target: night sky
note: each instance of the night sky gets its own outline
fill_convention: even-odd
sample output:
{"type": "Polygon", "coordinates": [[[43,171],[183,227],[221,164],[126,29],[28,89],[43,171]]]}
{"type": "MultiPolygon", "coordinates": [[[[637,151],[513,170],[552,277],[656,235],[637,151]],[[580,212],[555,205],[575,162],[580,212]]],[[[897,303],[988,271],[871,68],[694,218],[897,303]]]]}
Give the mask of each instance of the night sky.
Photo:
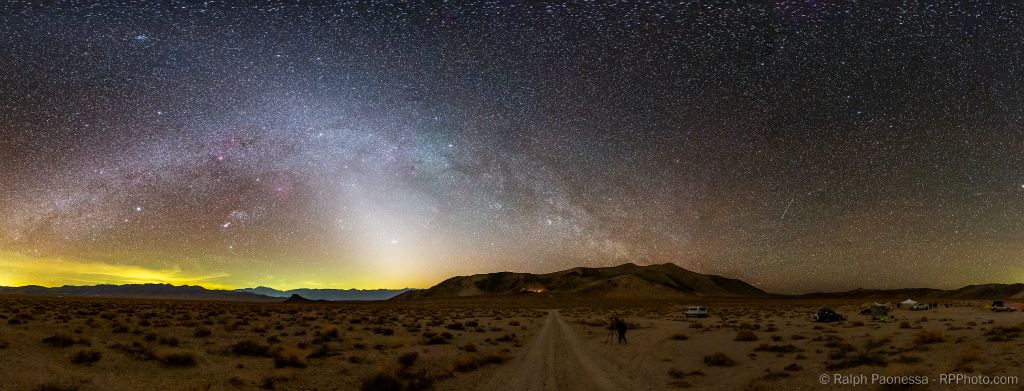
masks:
{"type": "Polygon", "coordinates": [[[740,278],[773,293],[897,287],[953,288],[968,284],[1024,281],[1024,12],[1011,2],[964,5],[935,1],[828,4],[824,2],[630,4],[463,3],[408,5],[356,2],[292,4],[207,1],[111,2],[38,5],[14,1],[0,7],[0,285],[167,282],[229,289],[244,286],[367,288],[428,287],[450,276],[499,271],[548,272],[574,267],[673,262],[691,270],[740,278]]]}

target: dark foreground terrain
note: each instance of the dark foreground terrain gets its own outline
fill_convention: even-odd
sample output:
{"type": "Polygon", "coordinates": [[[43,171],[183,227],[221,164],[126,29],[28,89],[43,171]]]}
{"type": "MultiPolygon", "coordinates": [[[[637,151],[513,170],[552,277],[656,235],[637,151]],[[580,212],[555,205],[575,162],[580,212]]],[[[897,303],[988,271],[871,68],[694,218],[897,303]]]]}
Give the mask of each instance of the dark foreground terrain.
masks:
{"type": "MultiPolygon", "coordinates": [[[[982,386],[938,384],[943,373],[991,376],[1024,376],[1023,312],[991,313],[981,301],[942,302],[938,309],[920,311],[894,310],[895,319],[879,321],[857,314],[861,301],[722,299],[663,302],[641,301],[553,301],[534,298],[414,302],[288,304],[20,297],[0,297],[0,389],[7,390],[399,390],[403,389],[622,390],[702,389],[753,390],[833,389],[821,384],[821,374],[834,375],[928,376],[931,384],[910,389],[1024,389],[1019,384],[982,386]],[[605,322],[612,315],[623,317],[630,325],[627,345],[607,344],[605,322]],[[848,320],[827,325],[809,322],[815,308],[831,304],[848,320]],[[684,304],[710,305],[711,317],[687,320],[681,313],[684,304]]],[[[845,388],[857,389],[901,389],[872,383],[845,388]]]]}

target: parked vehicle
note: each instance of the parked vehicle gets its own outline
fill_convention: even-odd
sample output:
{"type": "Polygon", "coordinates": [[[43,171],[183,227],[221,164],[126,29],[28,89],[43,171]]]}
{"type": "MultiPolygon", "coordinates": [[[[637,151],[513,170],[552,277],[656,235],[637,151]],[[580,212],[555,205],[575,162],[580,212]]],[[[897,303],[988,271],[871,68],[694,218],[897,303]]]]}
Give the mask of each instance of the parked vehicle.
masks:
{"type": "Polygon", "coordinates": [[[813,317],[813,321],[818,322],[825,322],[825,323],[837,321],[842,321],[846,318],[829,308],[821,308],[813,317]]]}
{"type": "Polygon", "coordinates": [[[931,308],[929,304],[920,303],[916,303],[911,305],[909,309],[914,311],[921,310],[927,310],[931,308]]]}
{"type": "Polygon", "coordinates": [[[998,300],[993,302],[991,307],[991,311],[996,312],[1011,312],[1015,310],[1011,307],[1005,304],[1004,301],[998,300]]]}
{"type": "Polygon", "coordinates": [[[685,316],[689,318],[690,317],[708,317],[708,308],[701,306],[688,306],[684,312],[685,316]]]}

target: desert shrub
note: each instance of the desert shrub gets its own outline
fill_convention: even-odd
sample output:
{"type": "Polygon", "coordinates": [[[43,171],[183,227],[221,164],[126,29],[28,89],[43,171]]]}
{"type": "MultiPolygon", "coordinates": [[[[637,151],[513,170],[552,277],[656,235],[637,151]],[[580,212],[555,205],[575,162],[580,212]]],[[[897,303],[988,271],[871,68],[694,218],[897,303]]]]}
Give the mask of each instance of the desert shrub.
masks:
{"type": "Polygon", "coordinates": [[[734,340],[737,341],[754,341],[758,340],[757,335],[752,331],[748,329],[744,328],[739,330],[734,340]]]}
{"type": "Polygon", "coordinates": [[[432,335],[434,336],[427,337],[427,338],[424,343],[428,345],[448,344],[448,340],[439,335],[432,335]]]}
{"type": "Polygon", "coordinates": [[[907,364],[913,364],[921,362],[922,360],[920,357],[911,355],[901,355],[894,360],[894,362],[898,363],[907,364]]]}
{"type": "Polygon", "coordinates": [[[826,363],[826,369],[830,370],[834,370],[857,367],[866,365],[871,366],[879,366],[883,367],[887,365],[886,361],[881,352],[873,351],[858,351],[851,354],[841,354],[829,356],[835,360],[826,363]]]}
{"type": "Polygon", "coordinates": [[[901,321],[900,325],[899,323],[899,328],[902,329],[909,329],[912,327],[910,323],[907,321],[901,321]]]}
{"type": "Polygon", "coordinates": [[[337,339],[340,335],[340,332],[337,326],[330,325],[332,326],[327,326],[322,329],[320,334],[324,339],[329,340],[337,339]]]}
{"type": "Polygon", "coordinates": [[[1022,328],[1016,326],[1012,327],[994,326],[984,334],[989,341],[1000,342],[1011,341],[1021,336],[1022,328]]]}
{"type": "Polygon", "coordinates": [[[803,369],[804,368],[797,363],[792,363],[782,368],[786,371],[799,371],[803,369]]]}
{"type": "Polygon", "coordinates": [[[75,384],[61,383],[57,383],[51,382],[42,384],[33,389],[33,391],[79,391],[79,386],[75,384]]]}
{"type": "Polygon", "coordinates": [[[176,347],[180,345],[180,341],[175,337],[162,337],[159,339],[159,343],[163,345],[171,346],[172,347],[176,347]]]}
{"type": "Polygon", "coordinates": [[[800,349],[795,346],[791,344],[781,345],[770,345],[766,343],[759,344],[759,346],[755,348],[755,351],[763,351],[777,353],[791,353],[800,351],[800,349]]]}
{"type": "Polygon", "coordinates": [[[454,370],[461,372],[469,372],[490,364],[498,364],[503,363],[506,359],[502,356],[491,354],[480,356],[469,354],[465,354],[456,359],[454,366],[454,370]]]}
{"type": "Polygon", "coordinates": [[[191,352],[175,350],[164,352],[156,355],[158,363],[159,362],[163,365],[171,367],[188,367],[196,365],[196,358],[191,352]]]}
{"type": "Polygon", "coordinates": [[[730,367],[735,365],[735,361],[731,358],[723,353],[720,352],[709,355],[704,356],[703,360],[706,365],[713,366],[719,366],[730,367]]]}
{"type": "Polygon", "coordinates": [[[418,357],[418,352],[412,351],[414,352],[408,352],[401,355],[398,359],[399,364],[403,367],[409,367],[414,364],[418,357]]]}
{"type": "Polygon", "coordinates": [[[201,338],[208,337],[212,335],[212,331],[208,328],[204,327],[199,327],[195,329],[194,333],[194,337],[201,338]]]}
{"type": "Polygon", "coordinates": [[[291,348],[286,348],[274,354],[274,359],[275,367],[280,368],[286,367],[303,368],[307,367],[307,354],[302,350],[291,348]]]}
{"type": "Polygon", "coordinates": [[[399,379],[393,375],[385,372],[380,372],[364,380],[361,385],[360,389],[363,391],[402,391],[403,386],[399,379]]]}
{"type": "Polygon", "coordinates": [[[155,359],[155,354],[149,347],[137,341],[133,341],[131,345],[123,345],[116,343],[110,345],[111,348],[125,353],[131,355],[134,359],[145,361],[155,359]]]}
{"type": "Polygon", "coordinates": [[[757,379],[753,379],[740,388],[741,391],[767,391],[770,389],[763,382],[757,379]]]}
{"type": "Polygon", "coordinates": [[[703,372],[697,370],[689,372],[685,372],[681,370],[675,368],[671,368],[668,372],[669,376],[675,379],[679,379],[683,378],[687,376],[704,376],[703,372]]]}
{"type": "Polygon", "coordinates": [[[90,341],[80,338],[77,339],[67,335],[58,333],[44,338],[42,339],[42,343],[54,347],[66,347],[71,346],[77,344],[81,344],[87,346],[91,345],[90,341]]]}
{"type": "Polygon", "coordinates": [[[99,351],[90,349],[88,350],[82,350],[74,353],[71,358],[71,364],[85,364],[89,365],[100,360],[103,354],[99,351]]]}
{"type": "Polygon", "coordinates": [[[461,331],[466,329],[462,323],[455,322],[457,323],[452,323],[447,325],[446,328],[450,329],[451,330],[457,330],[461,331]]]}
{"type": "Polygon", "coordinates": [[[945,339],[944,335],[939,331],[922,330],[915,336],[913,342],[917,345],[931,344],[936,343],[943,342],[945,339]]]}
{"type": "Polygon", "coordinates": [[[478,350],[477,349],[475,345],[470,343],[463,346],[462,349],[463,350],[467,352],[475,352],[478,350]]]}
{"type": "Polygon", "coordinates": [[[678,341],[687,340],[690,338],[685,334],[681,333],[677,333],[670,337],[670,339],[675,340],[680,340],[678,341]]]}
{"type": "Polygon", "coordinates": [[[257,342],[252,340],[244,340],[231,345],[230,349],[232,353],[243,356],[252,356],[263,357],[268,355],[269,351],[269,346],[257,342]]]}

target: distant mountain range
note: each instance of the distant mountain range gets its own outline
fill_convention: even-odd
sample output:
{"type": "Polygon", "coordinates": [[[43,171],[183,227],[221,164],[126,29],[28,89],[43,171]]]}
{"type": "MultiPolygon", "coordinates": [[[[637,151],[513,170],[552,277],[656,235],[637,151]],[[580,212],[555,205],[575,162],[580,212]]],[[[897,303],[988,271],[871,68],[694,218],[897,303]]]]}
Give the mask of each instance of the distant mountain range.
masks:
{"type": "Polygon", "coordinates": [[[386,300],[410,290],[408,289],[399,289],[395,290],[387,289],[373,289],[369,290],[351,289],[296,289],[284,291],[262,286],[254,288],[246,288],[234,290],[240,292],[249,293],[272,297],[284,298],[288,298],[294,295],[298,295],[305,299],[316,300],[341,301],[357,301],[386,300]]]}
{"type": "Polygon", "coordinates": [[[386,300],[407,290],[383,290],[299,289],[287,291],[281,291],[265,287],[250,288],[234,290],[223,290],[209,289],[199,286],[160,284],[129,284],[123,285],[68,286],[50,288],[32,285],[19,287],[0,287],[0,294],[48,296],[97,297],[157,299],[236,301],[282,302],[295,294],[311,301],[339,301],[346,300],[353,301],[386,300]]]}
{"type": "Polygon", "coordinates": [[[823,292],[800,295],[780,295],[767,293],[741,280],[693,272],[670,263],[646,266],[628,263],[620,266],[591,268],[581,267],[545,274],[504,272],[452,277],[428,289],[367,290],[349,289],[297,289],[284,291],[263,287],[228,290],[207,289],[200,286],[177,286],[166,284],[145,284],[45,287],[40,286],[0,287],[0,294],[17,295],[130,298],[305,303],[332,301],[410,300],[449,299],[455,298],[531,296],[565,298],[608,298],[666,300],[700,297],[852,299],[973,300],[1024,299],[1024,283],[972,285],[953,290],[924,288],[888,289],[858,289],[842,292],[823,292]]]}
{"type": "Polygon", "coordinates": [[[615,267],[577,268],[546,274],[537,274],[504,272],[452,277],[426,290],[413,290],[397,296],[393,300],[443,299],[475,297],[494,297],[524,295],[541,295],[551,297],[633,298],[640,299],[669,299],[699,296],[750,298],[772,298],[875,299],[912,298],[916,300],[940,299],[953,300],[969,300],[1024,299],[1024,284],[992,284],[972,285],[953,290],[922,288],[894,289],[859,289],[843,292],[812,293],[801,295],[783,295],[767,293],[741,280],[693,272],[670,263],[657,265],[643,266],[629,263],[615,267]]]}
{"type": "Polygon", "coordinates": [[[769,294],[741,280],[693,272],[670,263],[657,265],[643,266],[628,263],[620,266],[591,268],[582,267],[546,274],[539,274],[504,272],[453,277],[429,289],[406,292],[392,300],[436,299],[487,296],[504,296],[537,294],[560,297],[590,297],[656,299],[668,299],[695,296],[740,297],[769,297],[769,294]]]}
{"type": "Polygon", "coordinates": [[[805,294],[798,297],[849,299],[859,298],[874,299],[897,298],[928,299],[964,300],[971,299],[988,299],[992,300],[1003,299],[1024,299],[1024,283],[1014,284],[991,284],[971,285],[953,290],[947,290],[928,288],[882,289],[858,289],[842,292],[824,292],[805,294]]]}
{"type": "Polygon", "coordinates": [[[279,298],[244,292],[207,289],[200,286],[176,286],[168,284],[131,284],[127,285],[64,286],[50,288],[32,285],[19,287],[0,287],[0,294],[52,296],[99,297],[126,298],[162,299],[195,300],[246,301],[280,301],[279,298]]]}

